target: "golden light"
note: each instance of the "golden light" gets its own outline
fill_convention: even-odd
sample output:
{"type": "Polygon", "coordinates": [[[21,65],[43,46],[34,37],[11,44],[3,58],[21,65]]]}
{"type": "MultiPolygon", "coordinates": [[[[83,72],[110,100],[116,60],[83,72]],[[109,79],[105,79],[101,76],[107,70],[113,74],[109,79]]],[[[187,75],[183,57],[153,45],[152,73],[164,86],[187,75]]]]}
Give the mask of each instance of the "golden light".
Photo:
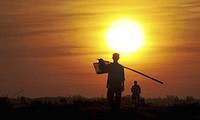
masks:
{"type": "Polygon", "coordinates": [[[132,53],[137,51],[141,49],[145,44],[145,36],[142,28],[138,22],[131,20],[120,20],[112,23],[107,31],[106,30],[105,37],[106,43],[109,48],[110,49],[117,52],[122,53],[132,53]]]}

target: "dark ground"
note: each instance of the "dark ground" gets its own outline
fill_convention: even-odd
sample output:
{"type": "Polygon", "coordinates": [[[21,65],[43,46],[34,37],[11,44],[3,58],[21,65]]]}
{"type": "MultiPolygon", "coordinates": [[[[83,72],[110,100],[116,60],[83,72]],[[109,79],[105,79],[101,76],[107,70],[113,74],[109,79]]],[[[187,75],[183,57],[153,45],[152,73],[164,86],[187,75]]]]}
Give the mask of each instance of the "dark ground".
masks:
{"type": "Polygon", "coordinates": [[[147,104],[143,104],[138,107],[139,108],[134,107],[134,105],[130,104],[126,103],[128,104],[123,103],[119,112],[112,112],[109,107],[104,100],[100,101],[78,101],[71,103],[61,103],[63,104],[53,103],[49,102],[43,103],[40,101],[36,100],[28,104],[22,104],[17,106],[12,104],[2,103],[1,101],[0,110],[0,116],[1,114],[0,120],[37,120],[41,119],[46,120],[50,119],[59,120],[63,119],[68,120],[66,119],[87,120],[112,120],[116,119],[131,120],[200,120],[200,107],[198,103],[187,104],[177,105],[165,107],[154,107],[147,104]]]}

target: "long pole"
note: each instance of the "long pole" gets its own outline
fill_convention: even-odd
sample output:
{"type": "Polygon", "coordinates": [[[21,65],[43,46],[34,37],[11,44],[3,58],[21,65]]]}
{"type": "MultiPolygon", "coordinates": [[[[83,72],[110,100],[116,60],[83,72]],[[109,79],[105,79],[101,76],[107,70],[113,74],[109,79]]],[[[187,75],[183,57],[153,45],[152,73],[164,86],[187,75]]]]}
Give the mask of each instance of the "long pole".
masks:
{"type": "Polygon", "coordinates": [[[125,68],[132,71],[142,75],[148,78],[157,82],[161,84],[163,84],[163,82],[156,79],[145,74],[130,68],[125,66],[122,66],[125,68]]]}
{"type": "MultiPolygon", "coordinates": [[[[148,78],[157,82],[161,84],[163,84],[163,82],[154,78],[147,75],[143,73],[130,68],[125,66],[122,66],[125,68],[132,71],[144,76],[148,78]]],[[[100,58],[101,59],[96,59],[99,60],[103,60],[104,62],[111,63],[110,61],[106,61],[100,58]]]]}

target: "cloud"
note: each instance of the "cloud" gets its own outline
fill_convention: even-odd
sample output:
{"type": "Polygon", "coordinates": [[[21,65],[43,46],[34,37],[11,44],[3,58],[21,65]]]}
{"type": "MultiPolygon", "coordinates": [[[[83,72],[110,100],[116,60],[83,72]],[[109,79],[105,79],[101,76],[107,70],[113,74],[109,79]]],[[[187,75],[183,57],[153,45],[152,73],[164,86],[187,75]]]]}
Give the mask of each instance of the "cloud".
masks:
{"type": "Polygon", "coordinates": [[[200,48],[196,46],[192,46],[192,44],[190,47],[188,43],[188,45],[178,46],[163,46],[161,52],[163,50],[164,51],[172,53],[187,53],[185,54],[190,53],[196,54],[194,53],[200,53],[200,48]]]}
{"type": "Polygon", "coordinates": [[[51,57],[66,56],[79,56],[86,55],[101,54],[106,53],[103,51],[90,51],[84,50],[89,48],[93,49],[92,47],[84,46],[73,46],[67,45],[69,46],[50,47],[36,48],[14,48],[0,49],[0,60],[13,60],[18,59],[35,58],[47,58],[51,57]]]}

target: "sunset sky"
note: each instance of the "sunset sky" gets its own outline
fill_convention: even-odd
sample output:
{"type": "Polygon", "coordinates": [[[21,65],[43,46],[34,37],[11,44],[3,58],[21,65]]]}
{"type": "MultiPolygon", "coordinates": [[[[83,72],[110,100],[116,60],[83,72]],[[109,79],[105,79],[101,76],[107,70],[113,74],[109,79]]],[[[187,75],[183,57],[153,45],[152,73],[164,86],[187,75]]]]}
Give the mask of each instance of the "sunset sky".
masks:
{"type": "Polygon", "coordinates": [[[164,97],[167,95],[173,95],[181,97],[190,96],[200,98],[200,27],[200,0],[162,0],[158,1],[142,0],[56,0],[0,0],[0,96],[16,97],[21,95],[29,97],[59,96],[78,95],[89,97],[106,97],[106,84],[107,74],[97,75],[94,70],[93,63],[97,62],[97,58],[102,58],[106,60],[112,61],[112,55],[113,51],[106,45],[105,38],[105,33],[111,23],[120,19],[131,19],[140,23],[144,31],[146,43],[144,47],[138,51],[127,54],[120,54],[120,58],[119,62],[123,65],[139,71],[162,81],[165,84],[160,84],[145,77],[125,69],[125,89],[123,96],[132,94],[130,90],[134,80],[137,80],[142,89],[142,97],[164,97]]]}

